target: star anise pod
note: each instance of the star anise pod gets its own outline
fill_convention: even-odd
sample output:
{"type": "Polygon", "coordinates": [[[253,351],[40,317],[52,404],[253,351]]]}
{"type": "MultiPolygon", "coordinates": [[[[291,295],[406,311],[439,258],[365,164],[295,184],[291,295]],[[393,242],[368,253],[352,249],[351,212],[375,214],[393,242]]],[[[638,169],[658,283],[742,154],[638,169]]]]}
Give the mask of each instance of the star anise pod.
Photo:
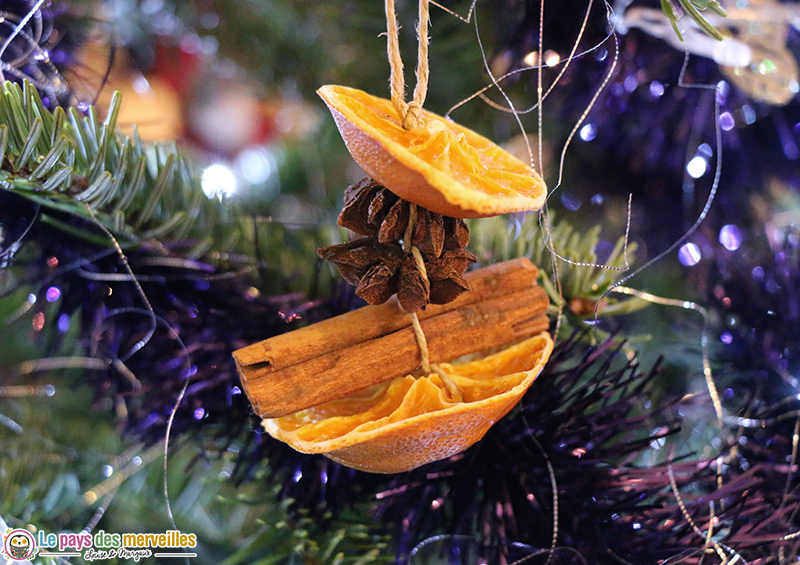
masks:
{"type": "Polygon", "coordinates": [[[442,215],[433,213],[425,209],[419,208],[417,214],[417,218],[412,231],[412,244],[417,246],[422,253],[438,257],[442,254],[446,237],[444,220],[442,215]]]}
{"type": "Polygon", "coordinates": [[[429,272],[431,287],[429,299],[431,304],[445,304],[451,302],[461,294],[469,289],[469,283],[458,273],[451,267],[447,266],[443,266],[437,269],[432,269],[429,272]]]}
{"type": "Polygon", "coordinates": [[[430,301],[431,284],[428,278],[424,277],[418,268],[412,255],[408,255],[405,259],[400,269],[397,294],[398,300],[403,308],[408,312],[415,312],[425,307],[430,301]]]}
{"type": "Polygon", "coordinates": [[[404,236],[410,215],[409,202],[398,198],[390,208],[389,208],[380,224],[378,232],[378,240],[383,243],[401,240],[404,236]]]}
{"type": "Polygon", "coordinates": [[[469,229],[463,219],[443,216],[444,228],[445,234],[444,249],[448,250],[466,248],[470,239],[469,229]]]}
{"type": "Polygon", "coordinates": [[[397,267],[391,262],[382,263],[380,262],[371,266],[366,272],[359,282],[356,289],[356,294],[370,304],[381,304],[385,302],[394,294],[398,291],[397,272],[397,267]]]}
{"type": "MultiPolygon", "coordinates": [[[[358,287],[370,268],[378,264],[385,263],[391,265],[399,266],[403,256],[400,246],[396,244],[381,244],[374,238],[361,238],[346,243],[324,247],[318,250],[319,257],[333,264],[339,271],[347,282],[358,287]]],[[[388,296],[384,300],[377,302],[367,301],[372,304],[384,303],[388,296]]]]}
{"type": "Polygon", "coordinates": [[[344,207],[339,217],[339,224],[366,237],[343,244],[326,247],[319,250],[320,257],[333,263],[348,282],[356,286],[356,294],[371,304],[381,304],[396,294],[401,305],[408,313],[424,308],[428,303],[443,304],[451,301],[470,288],[462,273],[476,261],[476,257],[464,248],[469,243],[469,230],[462,219],[442,216],[421,207],[416,207],[416,218],[411,233],[411,244],[420,251],[427,275],[417,265],[412,253],[405,253],[399,242],[406,237],[411,214],[410,202],[403,200],[381,185],[368,178],[346,189],[344,207]]]}
{"type": "Polygon", "coordinates": [[[412,254],[405,254],[397,243],[382,244],[375,238],[361,238],[347,243],[321,248],[318,252],[320,257],[332,263],[349,283],[356,286],[356,294],[370,304],[381,304],[396,293],[401,306],[408,312],[417,311],[429,303],[440,304],[448,303],[470,288],[462,274],[477,259],[472,253],[463,249],[445,251],[439,259],[430,259],[423,255],[428,277],[424,278],[417,266],[412,254]]]}
{"type": "MultiPolygon", "coordinates": [[[[398,197],[386,188],[369,178],[366,178],[345,190],[344,207],[338,219],[340,225],[359,234],[378,238],[379,242],[386,243],[403,239],[408,225],[410,203],[398,197]]],[[[446,217],[418,206],[416,221],[412,234],[412,244],[416,246],[424,253],[438,258],[444,250],[466,247],[469,241],[469,231],[463,219],[446,217]]]]}
{"type": "Polygon", "coordinates": [[[453,249],[447,251],[438,259],[431,262],[433,266],[440,265],[449,265],[460,275],[464,273],[471,265],[477,261],[477,257],[466,249],[453,249]]]}
{"type": "Polygon", "coordinates": [[[446,251],[443,256],[426,264],[427,272],[430,283],[430,289],[429,302],[433,304],[445,304],[451,302],[461,294],[470,289],[469,283],[464,279],[463,274],[468,267],[478,259],[473,254],[463,249],[446,251]]]}
{"type": "Polygon", "coordinates": [[[359,234],[367,236],[376,236],[378,230],[370,219],[370,206],[377,192],[383,187],[368,177],[347,188],[344,195],[344,205],[338,219],[340,225],[359,234]]]}

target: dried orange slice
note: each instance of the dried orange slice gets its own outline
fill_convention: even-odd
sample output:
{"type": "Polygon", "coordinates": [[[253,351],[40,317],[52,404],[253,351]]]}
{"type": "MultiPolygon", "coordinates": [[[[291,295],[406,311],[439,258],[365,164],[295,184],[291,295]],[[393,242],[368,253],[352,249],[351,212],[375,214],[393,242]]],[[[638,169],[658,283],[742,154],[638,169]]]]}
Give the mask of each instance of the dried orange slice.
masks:
{"type": "Polygon", "coordinates": [[[303,453],[321,453],[338,462],[353,468],[374,473],[394,473],[406,471],[463,451],[482,438],[491,426],[506,414],[521,398],[536,378],[548,359],[554,345],[549,333],[545,332],[480,359],[460,364],[439,364],[440,368],[457,384],[463,397],[462,401],[452,401],[438,374],[418,378],[406,376],[372,386],[347,397],[334,400],[278,418],[263,420],[263,426],[269,434],[303,453]]]}
{"type": "Polygon", "coordinates": [[[426,110],[422,111],[424,125],[410,130],[403,129],[401,119],[391,102],[356,89],[328,84],[317,91],[328,106],[351,155],[366,173],[398,196],[437,213],[453,217],[468,218],[483,217],[537,209],[543,205],[547,190],[542,178],[526,164],[481,135],[426,110]]]}

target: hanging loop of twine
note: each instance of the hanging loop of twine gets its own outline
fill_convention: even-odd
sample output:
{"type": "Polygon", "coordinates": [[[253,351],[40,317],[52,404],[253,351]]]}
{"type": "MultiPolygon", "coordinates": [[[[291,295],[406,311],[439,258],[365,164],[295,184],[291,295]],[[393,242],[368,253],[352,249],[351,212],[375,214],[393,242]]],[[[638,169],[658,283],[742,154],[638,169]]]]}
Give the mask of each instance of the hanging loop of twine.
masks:
{"type": "Polygon", "coordinates": [[[396,16],[394,0],[385,0],[385,8],[387,24],[387,49],[391,72],[390,76],[391,98],[392,103],[403,122],[404,129],[412,129],[423,126],[422,109],[426,97],[429,77],[428,52],[429,39],[428,35],[429,19],[429,0],[419,0],[419,18],[417,26],[418,48],[416,75],[416,83],[412,101],[405,102],[405,85],[402,60],[399,45],[399,29],[396,16]]]}

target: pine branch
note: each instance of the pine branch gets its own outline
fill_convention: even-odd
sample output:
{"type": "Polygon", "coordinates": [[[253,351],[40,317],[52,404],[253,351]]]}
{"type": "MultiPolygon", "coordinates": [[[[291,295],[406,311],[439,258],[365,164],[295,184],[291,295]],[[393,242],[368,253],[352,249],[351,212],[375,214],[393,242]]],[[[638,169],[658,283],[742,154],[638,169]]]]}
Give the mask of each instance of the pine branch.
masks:
{"type": "Polygon", "coordinates": [[[637,245],[629,242],[626,249],[625,237],[620,237],[607,257],[603,258],[599,250],[601,225],[597,225],[586,233],[579,232],[566,221],[553,222],[549,235],[540,231],[539,216],[531,213],[520,220],[509,221],[506,217],[485,218],[471,223],[471,248],[477,255],[481,263],[498,262],[521,256],[527,257],[539,267],[539,284],[547,291],[554,306],[567,305],[576,315],[594,317],[594,303],[602,299],[607,303],[598,313],[604,315],[626,314],[646,306],[647,302],[638,298],[615,299],[603,296],[634,260],[637,245]],[[561,290],[560,294],[553,279],[551,247],[564,259],[557,259],[561,290]]]}
{"type": "MultiPolygon", "coordinates": [[[[720,41],[724,38],[719,31],[704,18],[700,12],[710,9],[719,16],[726,17],[727,14],[717,0],[678,0],[679,7],[708,35],[720,41]]],[[[682,42],[683,38],[678,27],[678,18],[671,0],[661,0],[661,6],[663,11],[669,20],[675,33],[682,42]]]]}
{"type": "MultiPolygon", "coordinates": [[[[195,258],[212,249],[226,253],[245,232],[245,227],[232,206],[206,196],[200,188],[199,178],[174,146],[146,147],[135,131],[132,138],[123,135],[115,128],[122,100],[118,92],[113,97],[106,117],[102,122],[92,107],[85,116],[73,108],[66,111],[59,107],[52,111],[45,107],[38,92],[27,81],[21,86],[5,81],[0,103],[0,188],[13,191],[40,205],[44,211],[57,211],[85,217],[93,216],[126,246],[152,239],[185,243],[192,248],[185,256],[195,258]]],[[[84,238],[99,243],[103,240],[90,232],[84,232],[84,238]]]]}

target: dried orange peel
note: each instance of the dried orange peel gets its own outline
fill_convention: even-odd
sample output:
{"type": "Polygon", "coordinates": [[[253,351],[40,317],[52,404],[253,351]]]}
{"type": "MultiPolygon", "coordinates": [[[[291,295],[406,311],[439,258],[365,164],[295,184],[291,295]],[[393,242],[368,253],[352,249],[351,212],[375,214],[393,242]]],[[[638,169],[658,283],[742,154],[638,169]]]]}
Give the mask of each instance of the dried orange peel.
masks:
{"type": "Polygon", "coordinates": [[[547,331],[480,359],[460,364],[440,364],[439,368],[456,383],[463,397],[461,401],[452,400],[438,375],[433,374],[419,378],[404,376],[367,388],[347,397],[334,400],[278,418],[263,420],[263,426],[269,434],[303,453],[321,453],[338,462],[353,468],[374,473],[398,473],[457,454],[481,439],[491,426],[511,410],[527,391],[547,361],[553,348],[553,341],[547,331]]]}
{"type": "Polygon", "coordinates": [[[481,135],[424,109],[420,110],[422,125],[409,130],[404,129],[402,120],[391,102],[356,89],[337,85],[325,85],[317,91],[328,106],[351,155],[368,175],[400,197],[439,214],[462,218],[476,218],[539,209],[544,204],[547,190],[542,178],[526,164],[481,135]]]}

